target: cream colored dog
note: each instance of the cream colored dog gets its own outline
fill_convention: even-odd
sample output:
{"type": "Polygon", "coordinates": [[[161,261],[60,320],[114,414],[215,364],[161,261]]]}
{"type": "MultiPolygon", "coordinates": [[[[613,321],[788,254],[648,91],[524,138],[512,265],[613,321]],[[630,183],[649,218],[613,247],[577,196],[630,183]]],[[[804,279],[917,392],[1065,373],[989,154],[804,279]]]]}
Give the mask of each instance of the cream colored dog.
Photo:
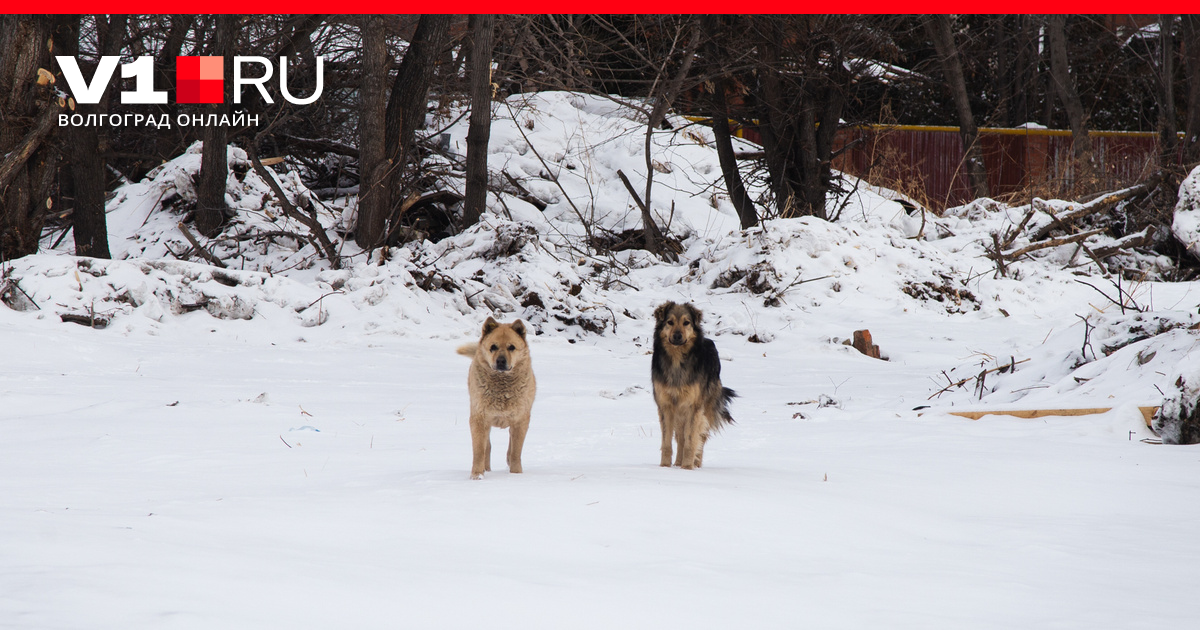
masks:
{"type": "Polygon", "coordinates": [[[470,426],[473,453],[471,479],[482,479],[484,471],[490,471],[491,451],[490,431],[492,427],[508,428],[510,432],[507,462],[511,473],[522,473],[521,455],[536,391],[536,381],[532,368],[525,327],[521,319],[509,324],[500,324],[490,316],[483,326],[479,343],[463,345],[456,350],[460,354],[474,357],[468,376],[468,386],[470,398],[470,426]]]}

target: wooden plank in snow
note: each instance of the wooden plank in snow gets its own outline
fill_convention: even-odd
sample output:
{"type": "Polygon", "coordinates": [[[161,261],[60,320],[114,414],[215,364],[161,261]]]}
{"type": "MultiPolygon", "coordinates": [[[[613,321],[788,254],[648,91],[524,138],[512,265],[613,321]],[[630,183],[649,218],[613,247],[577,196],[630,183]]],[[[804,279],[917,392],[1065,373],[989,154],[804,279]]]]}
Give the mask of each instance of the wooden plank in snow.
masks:
{"type": "MultiPolygon", "coordinates": [[[[945,411],[945,413],[975,420],[987,415],[1005,415],[1028,419],[1045,417],[1064,416],[1080,416],[1106,413],[1113,408],[1068,408],[1064,409],[1036,409],[1014,410],[983,410],[961,411],[945,411]]],[[[1159,408],[1158,406],[1143,406],[1139,408],[1144,418],[1145,423],[1149,428],[1153,416],[1159,408]]]]}

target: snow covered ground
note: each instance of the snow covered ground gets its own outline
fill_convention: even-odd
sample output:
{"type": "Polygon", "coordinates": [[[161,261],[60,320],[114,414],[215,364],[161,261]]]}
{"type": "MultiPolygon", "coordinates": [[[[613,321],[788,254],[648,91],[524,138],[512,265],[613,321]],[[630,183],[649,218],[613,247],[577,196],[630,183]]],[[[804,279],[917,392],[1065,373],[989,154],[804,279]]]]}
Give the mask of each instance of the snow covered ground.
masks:
{"type": "MultiPolygon", "coordinates": [[[[1020,220],[1023,210],[979,203],[922,224],[881,192],[864,188],[847,201],[840,221],[778,220],[741,234],[726,200],[703,196],[719,173],[699,127],[661,134],[662,189],[676,191],[676,230],[686,248],[678,264],[663,264],[638,251],[598,257],[581,254],[582,225],[556,185],[543,178],[534,194],[559,195],[543,215],[511,197],[480,227],[441,242],[408,245],[380,265],[359,256],[344,270],[331,270],[302,248],[218,249],[240,268],[223,271],[171,258],[184,249],[172,210],[156,205],[173,192],[186,199],[190,155],[166,165],[156,179],[127,187],[109,208],[115,261],[93,261],[53,251],[10,262],[2,271],[21,288],[0,311],[0,624],[6,628],[644,628],[676,623],[697,628],[1194,628],[1200,621],[1193,594],[1200,574],[1200,447],[1155,445],[1136,407],[1159,404],[1177,366],[1195,356],[1200,283],[1127,285],[1124,314],[1110,282],[1056,251],[1014,265],[1013,277],[996,279],[981,247],[989,230],[1020,220]],[[725,384],[737,390],[733,427],[711,440],[700,471],[658,468],[658,425],[648,376],[652,308],[667,299],[696,302],[721,353],[725,384]],[[468,481],[467,360],[453,353],[492,314],[528,321],[539,390],[520,476],[507,473],[501,460],[482,482],[468,481]],[[1113,407],[1107,414],[1068,418],[966,420],[942,412],[950,408],[1113,407]],[[841,342],[869,328],[887,360],[869,359],[841,342]],[[948,383],[1025,358],[1015,369],[939,393],[948,383]],[[62,313],[105,320],[103,330],[60,321],[62,313]]],[[[544,159],[577,165],[560,171],[562,187],[614,232],[637,223],[614,169],[642,179],[636,120],[580,95],[549,95],[514,116],[544,159]]],[[[493,141],[492,167],[536,179],[535,158],[517,131],[500,126],[493,141]]],[[[242,231],[278,223],[253,172],[232,186],[242,231]]],[[[332,205],[321,220],[335,227],[351,207],[332,205]]],[[[507,434],[495,430],[492,439],[502,453],[507,434]]]]}

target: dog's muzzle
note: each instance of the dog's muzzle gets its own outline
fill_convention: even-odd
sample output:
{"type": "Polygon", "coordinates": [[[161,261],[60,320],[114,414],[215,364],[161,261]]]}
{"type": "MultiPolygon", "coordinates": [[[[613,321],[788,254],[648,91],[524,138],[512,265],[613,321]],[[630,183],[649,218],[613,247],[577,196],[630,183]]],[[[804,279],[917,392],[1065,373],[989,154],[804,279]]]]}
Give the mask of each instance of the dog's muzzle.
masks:
{"type": "Polygon", "coordinates": [[[510,367],[507,360],[502,357],[496,360],[495,369],[502,372],[509,371],[510,367]]]}
{"type": "Polygon", "coordinates": [[[669,342],[673,345],[679,346],[684,344],[684,336],[680,333],[675,333],[669,338],[669,342]]]}

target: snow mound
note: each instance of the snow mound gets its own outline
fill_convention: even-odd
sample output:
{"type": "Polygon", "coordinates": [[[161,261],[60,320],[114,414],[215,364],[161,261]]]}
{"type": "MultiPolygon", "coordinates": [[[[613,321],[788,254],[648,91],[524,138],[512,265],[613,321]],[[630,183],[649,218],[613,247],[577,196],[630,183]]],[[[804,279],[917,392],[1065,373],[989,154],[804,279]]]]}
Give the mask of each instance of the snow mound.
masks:
{"type": "Polygon", "coordinates": [[[1200,356],[1185,357],[1168,379],[1169,392],[1164,400],[1161,408],[1154,418],[1153,428],[1160,436],[1164,444],[1193,444],[1200,443],[1200,356]]]}
{"type": "MultiPolygon", "coordinates": [[[[110,251],[115,260],[138,259],[197,258],[180,229],[180,223],[188,220],[195,206],[201,161],[202,143],[196,142],[182,155],[151,170],[143,181],[126,185],[116,191],[106,206],[110,251]]],[[[308,240],[308,229],[295,219],[286,216],[267,183],[252,169],[246,151],[230,145],[227,156],[229,168],[225,200],[230,212],[229,222],[217,238],[203,240],[202,244],[215,256],[241,268],[270,273],[283,270],[328,268],[308,240]]],[[[341,229],[346,199],[331,205],[322,204],[302,183],[295,171],[275,175],[276,181],[292,203],[310,209],[327,232],[341,229]]],[[[64,239],[63,252],[74,253],[69,239],[64,239]]]]}
{"type": "Polygon", "coordinates": [[[207,265],[178,261],[144,259],[123,261],[44,255],[35,255],[16,260],[10,270],[10,277],[38,310],[52,310],[64,320],[104,327],[115,320],[134,315],[156,322],[201,310],[218,319],[246,320],[257,316],[288,319],[302,326],[313,326],[324,322],[330,305],[323,300],[321,287],[305,285],[288,278],[256,272],[221,269],[207,265]]]}
{"type": "Polygon", "coordinates": [[[973,361],[946,372],[944,376],[947,388],[937,400],[957,405],[976,405],[982,408],[1092,408],[1131,404],[1155,407],[1162,402],[1168,383],[1178,378],[1165,376],[1177,372],[1176,366],[1189,360],[1200,345],[1200,315],[1177,311],[1163,311],[1139,313],[1093,313],[1078,317],[1072,326],[1052,334],[1027,356],[994,356],[983,354],[973,361]]]}
{"type": "Polygon", "coordinates": [[[1172,231],[1177,240],[1186,247],[1192,256],[1200,260],[1200,167],[1196,167],[1183,181],[1180,187],[1172,225],[1172,231]]]}
{"type": "MultiPolygon", "coordinates": [[[[492,211],[515,220],[550,223],[561,237],[579,240],[641,228],[641,212],[617,173],[623,172],[641,196],[648,175],[652,171],[654,182],[649,207],[658,224],[678,236],[717,235],[739,227],[736,209],[714,184],[721,178],[711,130],[674,115],[667,120],[672,129],[653,132],[649,170],[645,153],[647,127],[638,102],[607,96],[554,91],[515,95],[495,104],[490,136],[488,166],[495,184],[516,193],[516,183],[547,205],[543,212],[516,196],[508,197],[492,211]]],[[[464,157],[468,126],[465,119],[448,128],[450,152],[464,157]]],[[[749,150],[754,146],[735,138],[738,149],[749,150]]]]}

